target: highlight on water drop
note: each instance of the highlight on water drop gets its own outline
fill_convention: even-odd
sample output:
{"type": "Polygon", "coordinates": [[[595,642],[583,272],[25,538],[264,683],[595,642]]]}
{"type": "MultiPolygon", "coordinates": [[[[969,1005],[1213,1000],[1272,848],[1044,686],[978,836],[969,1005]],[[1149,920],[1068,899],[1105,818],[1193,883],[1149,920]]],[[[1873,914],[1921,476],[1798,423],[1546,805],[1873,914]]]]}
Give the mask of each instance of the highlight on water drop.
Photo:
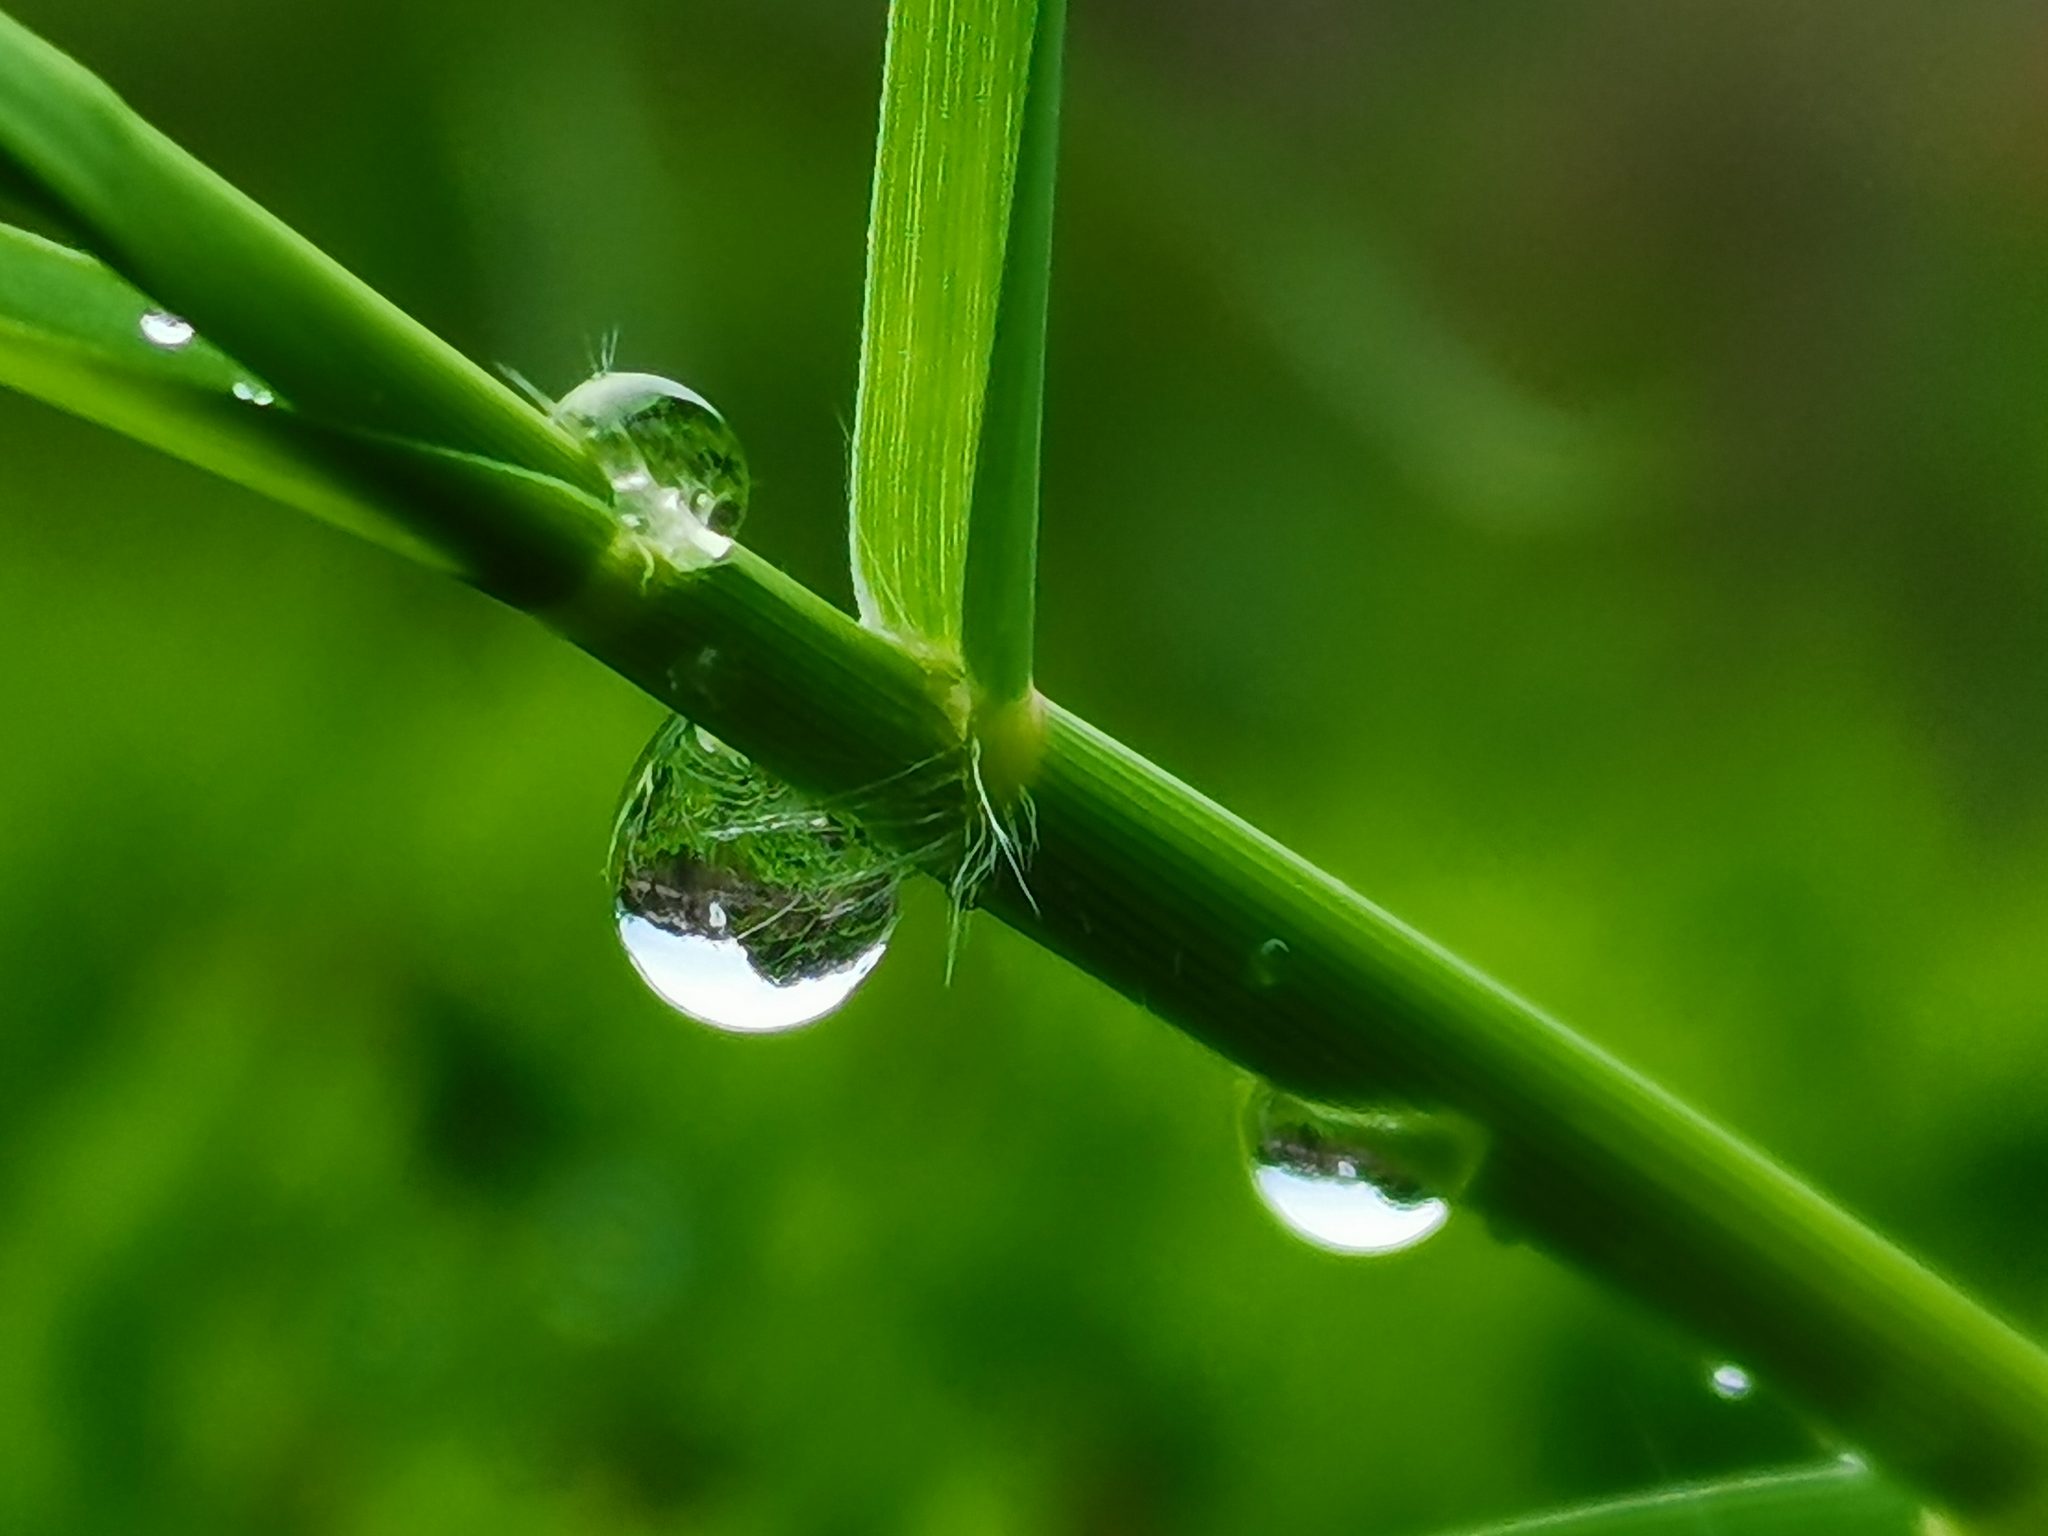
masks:
{"type": "Polygon", "coordinates": [[[1754,1389],[1754,1382],[1747,1370],[1735,1363],[1722,1363],[1713,1368],[1709,1376],[1710,1388],[1718,1398],[1728,1401],[1738,1401],[1748,1397],[1754,1389]]]}
{"type": "Polygon", "coordinates": [[[1416,1246],[1441,1230],[1451,1215],[1451,1201],[1468,1183],[1479,1153],[1475,1132],[1450,1117],[1399,1108],[1343,1108],[1317,1104],[1262,1083],[1255,1089],[1244,1120],[1254,1187],[1267,1208],[1296,1235],[1331,1252],[1361,1255],[1391,1254],[1416,1246]]]}
{"type": "Polygon", "coordinates": [[[195,328],[183,318],[163,311],[153,310],[143,313],[138,323],[143,340],[165,351],[179,351],[190,345],[196,338],[195,328]]]}
{"type": "Polygon", "coordinates": [[[873,843],[854,821],[773,778],[710,734],[677,717],[658,730],[633,772],[615,831],[612,859],[616,921],[627,954],[648,987],[679,1011],[719,1029],[743,1033],[774,1033],[811,1023],[842,1006],[880,962],[897,919],[901,865],[873,843]]]}
{"type": "Polygon", "coordinates": [[[742,447],[728,422],[704,397],[676,381],[645,373],[601,372],[574,389],[553,407],[553,418],[585,446],[610,480],[622,522],[675,564],[690,568],[723,558],[746,511],[751,481],[742,447]]]}

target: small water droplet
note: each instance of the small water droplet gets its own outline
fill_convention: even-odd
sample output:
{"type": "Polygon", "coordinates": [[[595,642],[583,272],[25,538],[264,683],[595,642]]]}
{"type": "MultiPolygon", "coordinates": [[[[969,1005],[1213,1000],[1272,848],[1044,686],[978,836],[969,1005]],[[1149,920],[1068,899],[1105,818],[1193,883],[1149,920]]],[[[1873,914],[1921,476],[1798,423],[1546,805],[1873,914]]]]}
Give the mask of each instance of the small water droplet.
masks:
{"type": "Polygon", "coordinates": [[[1711,1371],[1709,1379],[1710,1388],[1716,1396],[1724,1400],[1736,1401],[1749,1397],[1755,1384],[1748,1372],[1737,1364],[1723,1362],[1711,1371]]]}
{"type": "Polygon", "coordinates": [[[709,1025],[741,1033],[776,1032],[809,1023],[841,1007],[880,960],[896,921],[900,868],[854,824],[769,776],[710,734],[676,717],[658,731],[634,771],[614,838],[615,908],[621,939],[638,973],[669,1005],[709,1025]]]}
{"type": "Polygon", "coordinates": [[[1251,963],[1251,979],[1255,987],[1261,990],[1269,990],[1279,985],[1283,977],[1291,947],[1283,940],[1274,936],[1262,942],[1254,951],[1251,963]]]}
{"type": "Polygon", "coordinates": [[[679,566],[700,565],[724,557],[747,508],[750,479],[743,450],[731,427],[709,401],[680,383],[651,374],[604,371],[576,387],[554,407],[553,417],[585,445],[612,485],[622,521],[679,566]]]}
{"type": "Polygon", "coordinates": [[[1449,1198],[1463,1190],[1478,1159],[1476,1134],[1448,1117],[1404,1109],[1352,1109],[1318,1105],[1262,1084],[1255,1092],[1245,1118],[1254,1186],[1269,1209],[1296,1234],[1324,1249],[1347,1254],[1387,1254],[1417,1245],[1438,1231],[1450,1217],[1449,1198]]]}
{"type": "Polygon", "coordinates": [[[144,339],[153,345],[167,351],[181,350],[191,344],[196,335],[194,327],[182,318],[167,312],[151,310],[140,316],[139,329],[144,339]]]}
{"type": "Polygon", "coordinates": [[[268,387],[250,380],[237,380],[232,387],[232,394],[236,399],[262,408],[274,405],[276,397],[268,387]]]}

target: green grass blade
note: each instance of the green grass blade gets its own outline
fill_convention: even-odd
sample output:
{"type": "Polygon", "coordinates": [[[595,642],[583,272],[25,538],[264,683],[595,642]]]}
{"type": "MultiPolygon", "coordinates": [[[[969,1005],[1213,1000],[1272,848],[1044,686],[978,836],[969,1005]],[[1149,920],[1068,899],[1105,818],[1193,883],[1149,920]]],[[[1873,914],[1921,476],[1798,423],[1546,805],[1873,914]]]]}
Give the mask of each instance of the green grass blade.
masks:
{"type": "Polygon", "coordinates": [[[1922,1536],[1920,1504],[1860,1468],[1846,1465],[1768,1473],[1726,1482],[1683,1486],[1483,1528],[1469,1528],[1443,1536],[1922,1536]]]}
{"type": "Polygon", "coordinates": [[[596,469],[567,437],[508,389],[137,117],[103,82],[4,14],[0,14],[0,160],[10,181],[77,230],[95,254],[260,373],[302,413],[341,427],[396,436],[509,463],[605,494],[596,469]]]}
{"type": "Polygon", "coordinates": [[[861,366],[853,447],[851,545],[855,586],[863,621],[948,662],[960,659],[968,525],[989,363],[1000,299],[1018,139],[1024,115],[1037,0],[900,0],[891,8],[870,228],[861,366]]]}
{"type": "Polygon", "coordinates": [[[0,220],[19,219],[40,224],[63,223],[62,214],[42,190],[5,156],[0,156],[0,220]]]}
{"type": "Polygon", "coordinates": [[[1042,0],[1034,38],[1026,110],[1020,138],[1010,227],[973,493],[963,604],[964,658],[981,707],[992,712],[1023,698],[1031,688],[1046,340],[1067,0],[1042,0]]]}

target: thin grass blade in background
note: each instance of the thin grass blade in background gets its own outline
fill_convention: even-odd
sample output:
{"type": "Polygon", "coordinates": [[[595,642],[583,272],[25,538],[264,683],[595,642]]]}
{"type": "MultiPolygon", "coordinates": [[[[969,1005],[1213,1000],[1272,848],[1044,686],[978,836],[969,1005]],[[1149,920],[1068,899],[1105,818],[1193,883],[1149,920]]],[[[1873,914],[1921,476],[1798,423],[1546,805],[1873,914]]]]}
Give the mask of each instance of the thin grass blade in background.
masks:
{"type": "Polygon", "coordinates": [[[1918,1503],[1852,1462],[1836,1466],[1769,1473],[1727,1482],[1682,1486],[1483,1528],[1469,1528],[1443,1536],[1923,1536],[1922,1512],[1918,1503]]]}
{"type": "Polygon", "coordinates": [[[1386,230],[1346,205],[1341,165],[1310,166],[1278,162],[1226,101],[1176,99],[1126,68],[1096,97],[1096,138],[1113,172],[1120,205],[1171,230],[1177,248],[1210,275],[1211,290],[1303,390],[1397,473],[1403,488],[1443,514],[1504,531],[1583,526],[1630,515],[1675,471],[1645,455],[1642,428],[1655,403],[1632,398],[1559,399],[1470,343],[1428,269],[1401,255],[1386,230]]]}

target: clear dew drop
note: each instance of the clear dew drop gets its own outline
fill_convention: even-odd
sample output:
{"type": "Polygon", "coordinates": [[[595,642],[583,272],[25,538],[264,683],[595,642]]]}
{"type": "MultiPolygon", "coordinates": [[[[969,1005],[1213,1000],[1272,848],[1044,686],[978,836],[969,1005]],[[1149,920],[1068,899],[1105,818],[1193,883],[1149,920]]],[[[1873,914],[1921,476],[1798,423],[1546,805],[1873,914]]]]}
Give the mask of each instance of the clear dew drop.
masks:
{"type": "Polygon", "coordinates": [[[1709,1386],[1716,1396],[1727,1401],[1738,1401],[1748,1397],[1754,1389],[1754,1383],[1748,1372],[1740,1366],[1733,1363],[1722,1363],[1713,1368],[1709,1376],[1709,1386]]]}
{"type": "Polygon", "coordinates": [[[268,387],[250,380],[239,380],[234,383],[231,391],[235,399],[262,408],[274,405],[276,397],[268,387]]]}
{"type": "Polygon", "coordinates": [[[181,317],[162,311],[153,310],[144,313],[139,319],[139,329],[143,338],[152,345],[167,351],[179,351],[190,345],[197,336],[194,327],[181,317]]]}
{"type": "Polygon", "coordinates": [[[1268,1209],[1295,1234],[1327,1251],[1359,1255],[1391,1254],[1418,1245],[1442,1228],[1450,1217],[1450,1199],[1468,1179],[1477,1159],[1468,1133],[1445,1118],[1410,1110],[1342,1109],[1313,1103],[1262,1084],[1254,1093],[1245,1118],[1253,1184],[1268,1209]]]}
{"type": "Polygon", "coordinates": [[[618,930],[627,954],[647,986],[677,1010],[714,1027],[738,1033],[772,1033],[811,1023],[841,1007],[880,961],[896,921],[900,868],[854,824],[773,778],[709,734],[677,717],[657,732],[633,773],[615,831],[612,861],[618,930]]]}
{"type": "Polygon", "coordinates": [[[672,380],[645,373],[603,372],[577,386],[554,407],[553,418],[586,446],[611,482],[622,522],[672,562],[685,567],[710,563],[725,556],[747,508],[750,480],[743,449],[728,422],[703,396],[672,380]]]}

